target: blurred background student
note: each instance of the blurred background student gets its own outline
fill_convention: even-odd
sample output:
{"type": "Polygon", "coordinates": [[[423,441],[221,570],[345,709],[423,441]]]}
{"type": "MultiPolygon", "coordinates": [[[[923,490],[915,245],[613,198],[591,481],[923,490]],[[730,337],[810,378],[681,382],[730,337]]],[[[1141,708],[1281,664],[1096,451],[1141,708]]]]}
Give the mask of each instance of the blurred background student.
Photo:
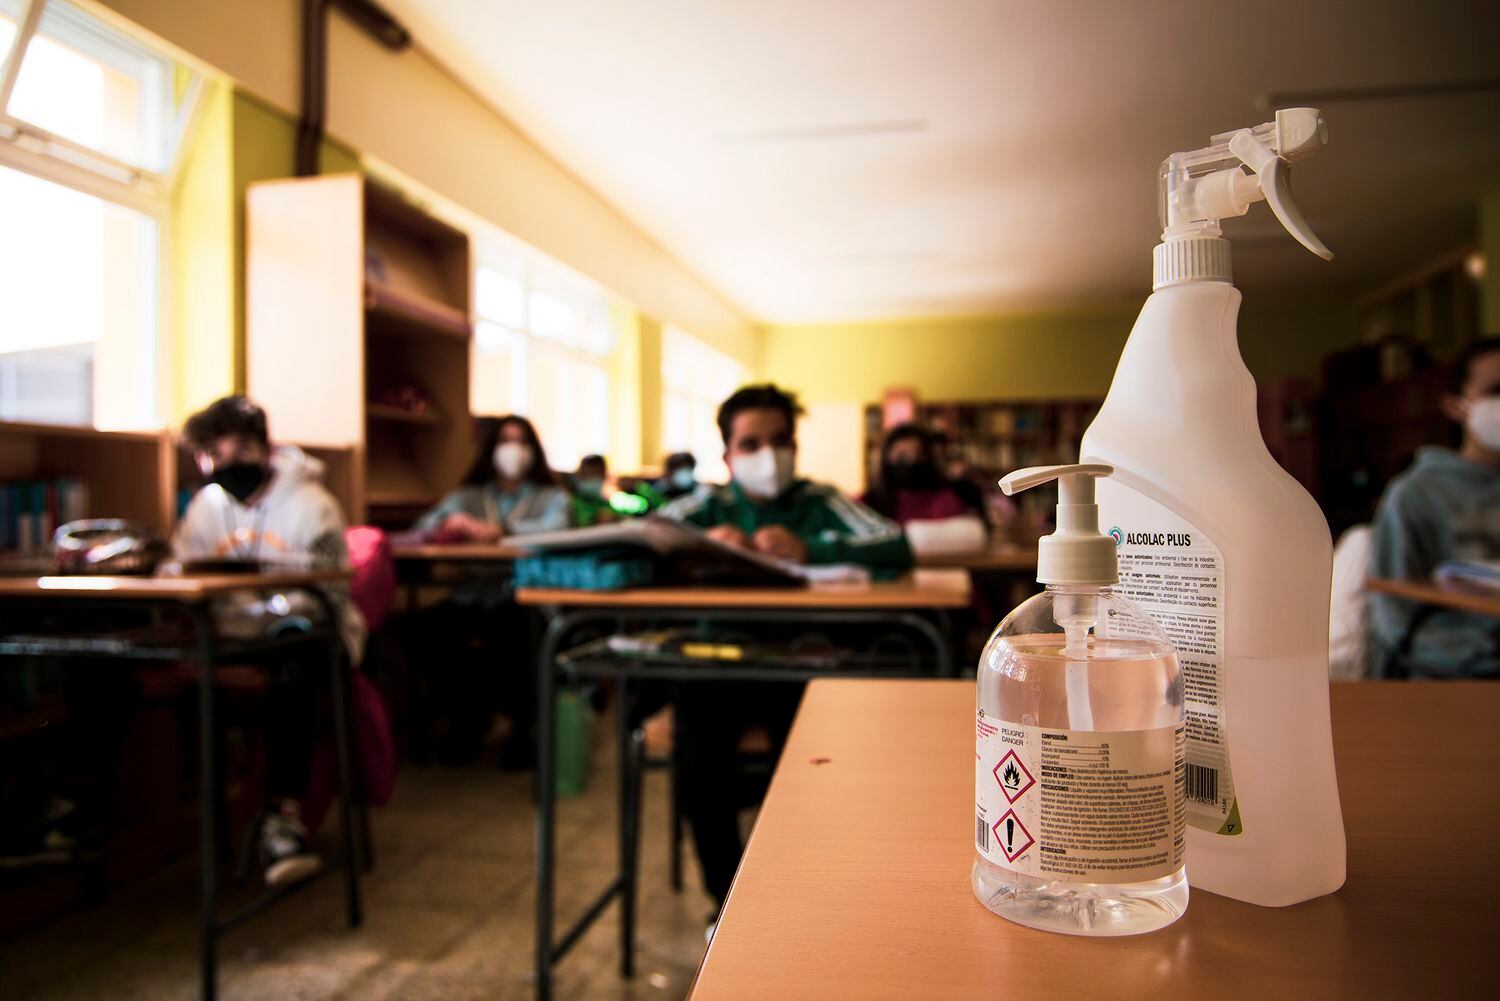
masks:
{"type": "Polygon", "coordinates": [[[950,481],[939,464],[941,442],[938,436],[917,424],[905,423],[890,429],[881,447],[877,479],[862,499],[868,507],[903,527],[912,549],[918,556],[929,553],[967,552],[984,548],[989,541],[982,501],[970,483],[950,481]]]}
{"type": "Polygon", "coordinates": [[[478,444],[473,462],[463,481],[417,521],[416,529],[439,541],[496,542],[506,536],[561,529],[568,527],[569,498],[548,466],[545,451],[533,424],[523,416],[509,415],[498,418],[481,418],[475,422],[478,444]]]}
{"type": "MultiPolygon", "coordinates": [[[[1473,343],[1455,363],[1451,390],[1441,401],[1442,413],[1462,430],[1458,449],[1430,446],[1419,449],[1411,466],[1389,483],[1379,503],[1372,526],[1371,574],[1375,577],[1426,580],[1447,561],[1500,562],[1500,337],[1487,337],[1473,343]]],[[[1436,612],[1417,624],[1407,651],[1398,649],[1419,610],[1414,603],[1382,593],[1370,594],[1371,667],[1376,676],[1393,673],[1425,678],[1500,677],[1500,622],[1491,617],[1451,611],[1436,612]]]]}
{"type": "Polygon", "coordinates": [[[607,462],[602,455],[590,454],[581,459],[576,472],[571,478],[571,521],[574,526],[583,527],[615,521],[617,516],[611,506],[609,495],[607,462]]]}
{"type": "MultiPolygon", "coordinates": [[[[535,713],[531,670],[501,670],[505,650],[524,660],[526,652],[513,639],[526,634],[526,623],[505,589],[489,584],[455,588],[448,599],[424,613],[419,633],[431,659],[425,666],[431,705],[438,718],[437,757],[444,763],[459,764],[476,758],[487,742],[502,742],[502,764],[525,768],[534,757],[531,734],[535,713]]],[[[548,466],[545,450],[533,425],[524,417],[510,415],[476,421],[478,448],[465,480],[418,520],[416,528],[436,541],[494,543],[509,537],[568,528],[570,499],[548,466]]]]}
{"type": "MultiPolygon", "coordinates": [[[[796,477],[796,420],[801,408],[794,396],[771,384],[742,387],[720,406],[717,417],[732,481],[725,486],[697,491],[663,508],[662,515],[696,525],[717,540],[801,563],[854,563],[889,572],[911,567],[912,553],[899,526],[830,486],[796,477]]],[[[741,743],[752,730],[764,739],[772,759],[779,755],[801,696],[802,685],[718,682],[695,682],[680,687],[675,702],[679,791],[692,831],[706,889],[722,909],[743,849],[737,821],[739,811],[758,802],[765,792],[765,777],[744,776],[736,764],[741,743]]]]}
{"type": "Polygon", "coordinates": [[[664,462],[664,474],[655,484],[655,490],[667,500],[674,500],[691,493],[698,487],[696,475],[696,459],[689,451],[671,453],[664,462]]]}
{"type": "MultiPolygon", "coordinates": [[[[292,445],[271,446],[265,411],[242,395],[222,398],[188,419],[184,432],[208,485],[194,495],[174,536],[174,553],[185,562],[205,559],[288,564],[316,569],[347,566],[344,513],[321,481],[322,465],[292,445]]],[[[320,857],[310,848],[301,805],[307,794],[320,708],[325,705],[326,661],[321,653],[271,666],[267,699],[265,801],[254,832],[264,879],[269,886],[304,880],[322,867],[320,857]]],[[[340,588],[334,595],[347,656],[357,664],[364,650],[365,625],[357,609],[340,588]]],[[[263,601],[220,602],[215,611],[221,630],[257,630],[263,601]]]]}

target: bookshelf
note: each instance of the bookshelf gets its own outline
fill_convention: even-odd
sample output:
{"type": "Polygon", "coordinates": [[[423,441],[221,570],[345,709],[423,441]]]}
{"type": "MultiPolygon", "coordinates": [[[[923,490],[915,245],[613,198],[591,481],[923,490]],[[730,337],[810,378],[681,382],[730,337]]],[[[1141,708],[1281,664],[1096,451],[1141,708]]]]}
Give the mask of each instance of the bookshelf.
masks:
{"type": "MultiPolygon", "coordinates": [[[[948,437],[947,460],[961,459],[969,466],[970,478],[988,494],[994,493],[996,481],[1010,471],[1032,465],[1077,462],[1080,439],[1103,401],[1091,400],[920,401],[904,390],[889,401],[866,407],[865,452],[868,482],[878,479],[880,448],[888,427],[907,419],[948,437]]],[[[1056,486],[1033,489],[1011,499],[1023,516],[1015,534],[1021,539],[1033,533],[1052,518],[1056,503],[1056,486]]]]}
{"type": "Polygon", "coordinates": [[[172,439],[168,432],[112,432],[87,428],[0,421],[0,484],[75,479],[82,485],[82,517],[116,517],[136,521],[166,535],[174,522],[175,473],[172,439]]]}
{"type": "Polygon", "coordinates": [[[459,481],[471,457],[470,382],[470,253],[467,235],[356,173],[260,182],[247,193],[247,377],[249,394],[266,408],[274,433],[319,446],[355,449],[350,519],[400,528],[459,481]]]}
{"type": "MultiPolygon", "coordinates": [[[[185,495],[201,487],[202,480],[190,453],[171,431],[135,432],[102,431],[91,428],[0,421],[0,488],[18,482],[76,480],[82,487],[82,517],[127,519],[144,525],[169,538],[185,495]]],[[[324,464],[323,482],[347,513],[364,507],[357,448],[304,445],[303,449],[324,464]]],[[[9,547],[0,548],[0,561],[20,555],[9,547]]],[[[351,525],[359,522],[350,514],[351,525]]]]}

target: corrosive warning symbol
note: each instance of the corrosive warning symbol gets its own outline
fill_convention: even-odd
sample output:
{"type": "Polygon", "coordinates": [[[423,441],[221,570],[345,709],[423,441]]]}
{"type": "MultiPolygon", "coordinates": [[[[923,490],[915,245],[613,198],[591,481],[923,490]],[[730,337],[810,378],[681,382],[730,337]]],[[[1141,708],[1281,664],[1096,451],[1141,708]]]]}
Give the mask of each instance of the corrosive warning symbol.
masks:
{"type": "Polygon", "coordinates": [[[995,767],[994,774],[1008,802],[1013,803],[1036,782],[1014,751],[1010,749],[995,767]]]}
{"type": "Polygon", "coordinates": [[[997,841],[1008,861],[1013,862],[1035,842],[1033,838],[1013,811],[1007,811],[995,824],[993,828],[997,841]]]}

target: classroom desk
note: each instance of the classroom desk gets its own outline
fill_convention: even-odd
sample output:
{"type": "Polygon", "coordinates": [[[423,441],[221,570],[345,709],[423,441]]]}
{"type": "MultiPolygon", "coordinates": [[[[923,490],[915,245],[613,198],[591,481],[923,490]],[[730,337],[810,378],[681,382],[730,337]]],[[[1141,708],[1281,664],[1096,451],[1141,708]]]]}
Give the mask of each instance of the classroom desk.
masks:
{"type": "Polygon", "coordinates": [[[1436,609],[1460,611],[1500,618],[1500,594],[1439,583],[1431,580],[1410,580],[1379,578],[1369,578],[1365,585],[1367,590],[1403,598],[1436,609]]]}
{"type": "Polygon", "coordinates": [[[1288,908],[1262,908],[1194,890],[1186,915],[1167,929],[1139,937],[1094,939],[1039,932],[1004,921],[979,905],[968,883],[973,846],[973,685],[967,681],[818,681],[810,684],[691,996],[692,1001],[751,999],[924,999],[1203,998],[1352,999],[1492,996],[1498,972],[1491,914],[1500,871],[1492,845],[1500,814],[1495,776],[1500,767],[1500,686],[1482,683],[1338,682],[1331,687],[1335,748],[1349,848],[1347,883],[1335,894],[1288,908]]]}
{"type": "Polygon", "coordinates": [[[336,610],[319,585],[348,579],[345,570],[170,577],[50,576],[0,579],[0,656],[46,656],[144,660],[197,660],[198,666],[200,787],[200,988],[203,1001],[216,997],[216,945],[222,934],[311,882],[307,880],[263,894],[240,911],[222,918],[218,915],[218,845],[214,811],[222,795],[215,724],[215,665],[230,657],[254,657],[300,645],[319,643],[328,650],[340,794],[340,821],[348,923],[353,928],[363,921],[350,795],[351,782],[344,657],[336,610]],[[324,622],[309,632],[258,641],[223,640],[216,634],[210,607],[211,599],[239,591],[306,589],[323,605],[324,622]],[[168,639],[154,646],[112,636],[89,636],[89,624],[63,633],[33,633],[39,615],[63,612],[80,616],[124,609],[171,610],[183,613],[193,626],[193,644],[186,646],[168,639]]]}
{"type": "Polygon", "coordinates": [[[737,680],[772,683],[801,682],[829,671],[722,662],[667,665],[599,655],[574,656],[564,665],[560,649],[563,638],[584,624],[636,622],[727,625],[789,624],[907,630],[923,638],[938,676],[952,676],[955,663],[945,613],[968,606],[971,580],[966,570],[914,570],[895,581],[820,585],[792,588],[662,587],[603,592],[526,588],[515,593],[518,604],[539,608],[548,620],[537,657],[538,707],[537,823],[535,967],[537,999],[549,1001],[552,969],[614,900],[620,901],[621,975],[633,976],[638,842],[639,765],[631,715],[630,682],[651,679],[679,682],[737,680]],[[619,868],[615,879],[555,944],[555,700],[557,683],[562,674],[573,677],[609,677],[615,679],[618,782],[617,829],[619,868]]]}
{"type": "Polygon", "coordinates": [[[391,550],[398,582],[406,587],[406,607],[408,611],[418,609],[420,589],[425,585],[449,586],[475,582],[481,570],[488,578],[488,582],[502,588],[508,588],[511,580],[510,569],[515,560],[525,555],[525,550],[509,544],[394,542],[391,550]],[[449,576],[440,576],[439,569],[449,570],[449,576]]]}
{"type": "Polygon", "coordinates": [[[1365,590],[1413,601],[1418,607],[1408,621],[1400,639],[1387,655],[1381,672],[1386,679],[1404,678],[1408,672],[1407,657],[1410,653],[1418,630],[1433,614],[1443,611],[1457,611],[1500,619],[1500,594],[1429,580],[1410,580],[1371,577],[1365,581],[1365,590]]]}
{"type": "Polygon", "coordinates": [[[525,555],[525,549],[504,543],[496,544],[468,543],[427,543],[392,545],[392,557],[397,563],[406,562],[435,564],[446,563],[458,564],[473,563],[508,563],[525,555]]]}

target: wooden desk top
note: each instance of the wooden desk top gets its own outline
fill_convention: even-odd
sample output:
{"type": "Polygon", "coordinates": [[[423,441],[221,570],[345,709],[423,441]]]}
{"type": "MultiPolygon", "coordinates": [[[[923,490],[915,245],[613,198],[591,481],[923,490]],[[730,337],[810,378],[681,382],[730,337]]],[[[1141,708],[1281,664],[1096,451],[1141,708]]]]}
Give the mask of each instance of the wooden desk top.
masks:
{"type": "Polygon", "coordinates": [[[645,587],[613,592],[534,588],[518,589],[516,599],[519,604],[612,608],[702,608],[849,609],[939,609],[967,607],[970,599],[971,582],[968,571],[953,569],[917,569],[894,581],[851,584],[816,584],[803,588],[743,588],[645,587]]]}
{"type": "Polygon", "coordinates": [[[471,562],[476,563],[511,562],[525,554],[524,549],[504,544],[495,545],[470,543],[450,544],[423,544],[392,546],[392,557],[398,561],[419,561],[453,563],[471,562]]]}
{"type": "Polygon", "coordinates": [[[976,901],[968,882],[973,849],[973,683],[969,681],[861,681],[840,679],[811,682],[694,990],[691,1001],[782,998],[878,1001],[1005,999],[1351,999],[1492,997],[1500,964],[1492,918],[1500,868],[1492,842],[1500,820],[1500,685],[1482,682],[1366,682],[1333,685],[1332,702],[1336,756],[1349,848],[1347,884],[1335,894],[1283,909],[1261,908],[1194,890],[1185,917],[1163,930],[1138,937],[1089,939],[1030,930],[992,915],[976,901]]]}
{"type": "Polygon", "coordinates": [[[967,553],[936,554],[918,555],[918,566],[937,568],[962,568],[977,572],[1025,572],[1034,575],[1037,568],[1037,547],[1004,546],[967,553]]]}
{"type": "Polygon", "coordinates": [[[1366,582],[1365,589],[1444,608],[1500,618],[1500,595],[1429,581],[1376,578],[1369,578],[1366,582]]]}
{"type": "Polygon", "coordinates": [[[320,570],[265,573],[167,577],[97,576],[53,576],[10,578],[0,577],[0,598],[105,598],[134,599],[157,598],[186,602],[197,602],[228,593],[249,590],[297,588],[348,579],[348,570],[320,570]]]}

